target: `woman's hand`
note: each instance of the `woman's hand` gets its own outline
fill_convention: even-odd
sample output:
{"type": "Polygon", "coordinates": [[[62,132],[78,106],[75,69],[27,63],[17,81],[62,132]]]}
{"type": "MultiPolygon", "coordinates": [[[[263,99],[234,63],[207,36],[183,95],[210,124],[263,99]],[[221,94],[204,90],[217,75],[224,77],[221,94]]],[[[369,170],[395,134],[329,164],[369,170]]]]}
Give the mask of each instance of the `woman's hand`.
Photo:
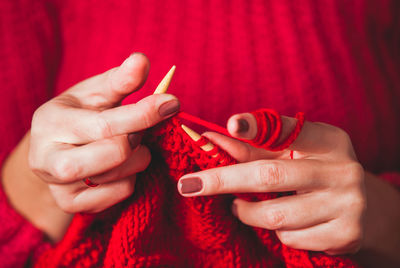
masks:
{"type": "Polygon", "coordinates": [[[88,79],[74,86],[59,96],[44,104],[35,112],[32,123],[29,158],[30,167],[38,176],[48,184],[50,190],[58,205],[65,211],[70,213],[83,212],[99,212],[121,201],[131,195],[134,190],[136,172],[142,171],[148,166],[151,157],[148,149],[140,144],[141,136],[138,132],[150,127],[171,116],[179,110],[179,102],[174,96],[166,94],[160,94],[148,96],[137,103],[124,106],[119,105],[124,97],[140,88],[145,81],[149,68],[149,61],[143,54],[135,53],[125,60],[123,64],[104,73],[88,79]],[[95,187],[89,187],[82,181],[89,177],[91,182],[99,185],[95,187]]]}
{"type": "MultiPolygon", "coordinates": [[[[233,202],[232,211],[244,224],[276,231],[280,240],[289,247],[315,251],[323,251],[329,254],[353,253],[360,249],[363,239],[363,220],[366,209],[366,197],[364,180],[365,172],[357,160],[349,136],[341,129],[322,123],[305,122],[301,133],[289,149],[279,152],[270,152],[263,149],[255,148],[247,144],[216,133],[207,133],[203,135],[229,153],[241,163],[236,165],[221,167],[183,176],[178,183],[179,192],[185,196],[199,196],[229,193],[276,192],[294,191],[298,194],[265,201],[251,202],[237,199],[233,202]],[[294,160],[290,160],[290,150],[294,151],[294,160]]],[[[233,116],[228,122],[228,130],[234,137],[252,140],[257,132],[256,120],[253,115],[247,113],[233,116]]],[[[282,141],[294,127],[297,119],[282,117],[283,127],[282,141]]]]}

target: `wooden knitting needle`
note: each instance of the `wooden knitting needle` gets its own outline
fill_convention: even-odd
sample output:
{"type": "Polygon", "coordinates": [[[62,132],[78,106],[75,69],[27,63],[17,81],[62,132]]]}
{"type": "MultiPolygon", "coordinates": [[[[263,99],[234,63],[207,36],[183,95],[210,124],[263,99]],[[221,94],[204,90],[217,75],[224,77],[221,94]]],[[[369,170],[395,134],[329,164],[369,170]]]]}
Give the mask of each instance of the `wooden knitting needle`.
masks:
{"type": "MultiPolygon", "coordinates": [[[[201,135],[196,132],[185,125],[182,124],[181,126],[184,131],[195,141],[198,141],[201,137],[201,135]]],[[[200,147],[205,151],[211,151],[215,146],[210,142],[208,142],[208,143],[200,147]]],[[[218,153],[214,155],[212,156],[215,157],[219,154],[218,153]]]]}
{"type": "MultiPolygon", "coordinates": [[[[159,84],[153,94],[161,94],[166,93],[176,69],[175,65],[172,66],[172,67],[159,84]]],[[[198,133],[186,126],[182,124],[181,126],[184,131],[195,141],[197,141],[202,137],[198,133]]],[[[209,151],[213,149],[214,145],[210,142],[208,142],[208,143],[200,147],[205,151],[209,151]]],[[[219,154],[214,154],[213,157],[217,156],[219,154]]]]}
{"type": "Polygon", "coordinates": [[[162,80],[157,87],[153,94],[161,94],[166,93],[167,90],[171,82],[173,76],[175,72],[176,67],[174,64],[169,71],[162,80]]]}

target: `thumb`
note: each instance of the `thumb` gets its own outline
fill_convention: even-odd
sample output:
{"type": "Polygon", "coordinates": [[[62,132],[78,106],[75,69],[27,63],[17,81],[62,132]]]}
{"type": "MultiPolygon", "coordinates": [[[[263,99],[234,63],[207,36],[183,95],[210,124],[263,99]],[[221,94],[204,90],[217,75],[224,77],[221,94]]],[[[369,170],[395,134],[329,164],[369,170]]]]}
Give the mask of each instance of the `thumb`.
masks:
{"type": "Polygon", "coordinates": [[[115,106],[120,103],[125,96],[141,88],[147,77],[150,66],[148,58],[143,53],[133,53],[119,66],[111,69],[103,73],[87,79],[77,84],[64,93],[70,95],[78,101],[80,106],[100,110],[106,109],[115,106]]]}

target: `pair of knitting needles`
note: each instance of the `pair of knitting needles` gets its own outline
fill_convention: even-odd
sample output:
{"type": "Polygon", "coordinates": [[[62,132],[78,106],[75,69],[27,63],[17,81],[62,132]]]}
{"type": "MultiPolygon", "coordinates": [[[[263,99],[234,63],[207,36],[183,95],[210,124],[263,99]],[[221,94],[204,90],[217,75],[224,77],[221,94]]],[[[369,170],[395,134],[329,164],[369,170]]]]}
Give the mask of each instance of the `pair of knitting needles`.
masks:
{"type": "MultiPolygon", "coordinates": [[[[176,69],[176,66],[174,65],[165,76],[159,84],[153,94],[161,94],[166,93],[171,82],[171,81],[176,69]]],[[[183,123],[181,126],[183,130],[187,133],[190,138],[197,142],[201,137],[201,135],[196,132],[185,125],[183,123]]],[[[214,145],[210,142],[208,142],[208,143],[200,147],[205,151],[211,151],[214,147],[214,145]]]]}

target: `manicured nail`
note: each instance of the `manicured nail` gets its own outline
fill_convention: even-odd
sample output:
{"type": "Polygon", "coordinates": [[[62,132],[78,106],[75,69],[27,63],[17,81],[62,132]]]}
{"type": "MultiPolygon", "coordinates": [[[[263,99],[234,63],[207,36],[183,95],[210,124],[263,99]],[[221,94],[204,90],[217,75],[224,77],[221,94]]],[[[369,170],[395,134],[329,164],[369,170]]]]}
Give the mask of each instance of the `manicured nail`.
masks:
{"type": "Polygon", "coordinates": [[[249,129],[249,122],[248,124],[247,120],[243,119],[238,119],[237,122],[237,133],[244,133],[248,131],[249,129]]]}
{"type": "Polygon", "coordinates": [[[203,183],[201,179],[198,177],[192,177],[190,178],[185,178],[180,180],[181,188],[181,193],[184,194],[191,194],[196,193],[201,191],[203,187],[203,183]]]}
{"type": "Polygon", "coordinates": [[[237,217],[238,215],[237,210],[237,206],[234,202],[232,205],[232,209],[231,207],[232,211],[232,214],[237,217]]]}
{"type": "Polygon", "coordinates": [[[159,107],[159,113],[162,117],[166,117],[177,112],[179,110],[180,106],[180,104],[178,100],[174,99],[175,100],[171,100],[164,103],[159,107]]]}
{"type": "Polygon", "coordinates": [[[131,148],[132,150],[136,148],[140,143],[141,139],[142,138],[140,134],[134,133],[130,133],[128,136],[128,140],[131,148]]]}

